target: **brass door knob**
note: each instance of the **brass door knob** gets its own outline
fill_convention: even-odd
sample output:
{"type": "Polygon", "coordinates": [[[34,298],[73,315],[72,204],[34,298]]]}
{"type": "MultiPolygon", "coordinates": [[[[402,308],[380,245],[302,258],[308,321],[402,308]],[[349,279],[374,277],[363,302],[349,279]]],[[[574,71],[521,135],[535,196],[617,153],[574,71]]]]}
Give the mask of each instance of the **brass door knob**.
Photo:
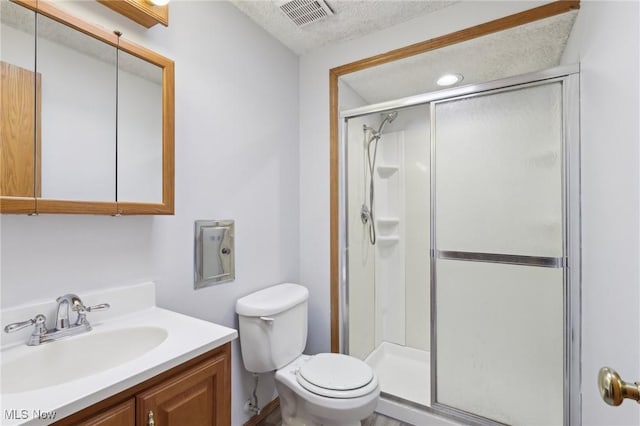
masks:
{"type": "Polygon", "coordinates": [[[632,399],[640,403],[640,382],[632,383],[628,383],[622,380],[616,371],[607,367],[604,367],[600,369],[598,376],[598,385],[601,396],[606,403],[613,406],[617,406],[621,404],[625,398],[632,399]]]}

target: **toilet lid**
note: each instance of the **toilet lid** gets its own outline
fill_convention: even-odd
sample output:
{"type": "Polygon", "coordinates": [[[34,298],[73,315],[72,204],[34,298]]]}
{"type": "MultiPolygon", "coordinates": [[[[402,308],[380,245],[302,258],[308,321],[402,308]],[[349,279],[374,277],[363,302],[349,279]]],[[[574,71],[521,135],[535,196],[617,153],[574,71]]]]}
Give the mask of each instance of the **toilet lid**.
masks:
{"type": "Polygon", "coordinates": [[[297,380],[306,390],[320,395],[337,398],[353,398],[367,394],[377,387],[377,380],[370,366],[358,359],[347,355],[328,353],[322,353],[314,356],[301,366],[297,374],[297,380]]]}

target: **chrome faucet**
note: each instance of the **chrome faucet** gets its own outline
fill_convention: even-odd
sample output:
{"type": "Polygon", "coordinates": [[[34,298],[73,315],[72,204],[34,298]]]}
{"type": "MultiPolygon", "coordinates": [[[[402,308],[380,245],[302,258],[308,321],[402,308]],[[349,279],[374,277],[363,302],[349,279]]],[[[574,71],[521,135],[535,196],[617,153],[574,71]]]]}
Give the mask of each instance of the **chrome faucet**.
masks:
{"type": "Polygon", "coordinates": [[[70,306],[73,311],[78,311],[78,307],[82,305],[82,303],[78,296],[71,294],[67,294],[57,298],[56,301],[58,304],[57,310],[57,314],[55,326],[56,330],[61,330],[70,328],[69,315],[69,310],[70,306]]]}
{"type": "Polygon", "coordinates": [[[84,332],[91,331],[92,328],[85,315],[89,312],[109,309],[110,305],[106,303],[88,307],[85,307],[80,298],[74,294],[66,294],[56,299],[58,305],[55,329],[47,329],[46,324],[46,317],[41,314],[32,319],[26,321],[9,324],[4,329],[5,333],[10,333],[22,329],[31,325],[35,325],[34,330],[29,339],[26,345],[34,346],[84,332]],[[70,311],[77,312],[77,317],[75,323],[71,324],[69,319],[70,311]]]}

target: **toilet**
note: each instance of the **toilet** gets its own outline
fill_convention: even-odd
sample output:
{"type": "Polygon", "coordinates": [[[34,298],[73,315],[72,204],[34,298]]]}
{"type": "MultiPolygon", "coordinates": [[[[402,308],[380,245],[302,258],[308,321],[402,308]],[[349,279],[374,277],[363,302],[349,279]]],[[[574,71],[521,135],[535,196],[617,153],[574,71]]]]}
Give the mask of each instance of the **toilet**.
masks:
{"type": "Polygon", "coordinates": [[[361,420],[371,415],[376,408],[380,392],[377,376],[367,364],[356,358],[342,354],[324,353],[313,355],[303,355],[307,337],[307,319],[308,289],[298,284],[284,283],[261,290],[239,299],[236,304],[236,312],[239,317],[239,331],[242,356],[245,368],[251,373],[262,373],[275,371],[276,388],[280,399],[283,426],[359,426],[361,420]]]}

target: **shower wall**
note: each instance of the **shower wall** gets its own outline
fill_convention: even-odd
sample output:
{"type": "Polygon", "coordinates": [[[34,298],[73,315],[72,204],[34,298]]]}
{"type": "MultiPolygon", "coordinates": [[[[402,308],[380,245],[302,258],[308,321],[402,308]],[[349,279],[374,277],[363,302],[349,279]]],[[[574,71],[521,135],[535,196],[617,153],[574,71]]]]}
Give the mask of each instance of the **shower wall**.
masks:
{"type": "Polygon", "coordinates": [[[404,262],[406,225],[405,216],[405,190],[404,147],[405,143],[403,130],[392,131],[389,125],[384,132],[378,143],[376,166],[373,173],[375,193],[374,205],[376,234],[374,269],[376,301],[375,314],[375,342],[377,348],[384,341],[405,346],[406,314],[406,274],[404,262]]]}
{"type": "Polygon", "coordinates": [[[430,240],[430,171],[429,167],[430,161],[429,151],[430,139],[430,117],[428,105],[416,108],[403,110],[395,121],[396,128],[404,129],[404,163],[403,161],[405,184],[405,235],[406,323],[405,333],[407,346],[426,351],[430,351],[430,288],[429,284],[430,270],[429,258],[430,240]]]}
{"type": "Polygon", "coordinates": [[[377,237],[375,247],[369,241],[368,226],[363,225],[360,219],[360,210],[368,193],[368,177],[365,183],[366,155],[366,141],[363,134],[363,124],[377,129],[383,117],[378,113],[349,120],[347,149],[348,231],[348,333],[349,353],[363,359],[384,342],[428,351],[430,339],[429,288],[429,115],[428,105],[401,111],[394,122],[386,126],[379,142],[374,176],[375,198],[374,207],[377,237]]]}
{"type": "MultiPolygon", "coordinates": [[[[349,240],[348,255],[348,265],[349,287],[347,296],[348,306],[348,349],[350,354],[363,360],[375,348],[375,292],[374,269],[374,248],[369,242],[368,231],[360,220],[360,209],[365,199],[364,184],[364,174],[365,166],[363,134],[362,126],[368,121],[366,117],[360,117],[349,120],[347,155],[348,159],[347,182],[348,199],[347,210],[347,223],[349,240]]],[[[375,125],[379,124],[369,122],[368,125],[375,125]]]]}

